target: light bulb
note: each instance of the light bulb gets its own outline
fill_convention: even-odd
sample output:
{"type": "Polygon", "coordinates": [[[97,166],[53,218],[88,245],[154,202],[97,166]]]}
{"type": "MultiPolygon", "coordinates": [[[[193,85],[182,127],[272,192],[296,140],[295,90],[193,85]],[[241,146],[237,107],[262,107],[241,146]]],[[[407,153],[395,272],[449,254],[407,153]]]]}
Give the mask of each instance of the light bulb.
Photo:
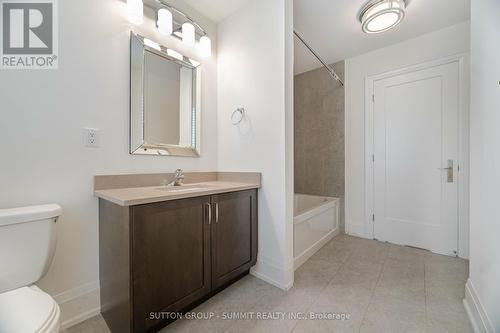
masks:
{"type": "Polygon", "coordinates": [[[161,46],[157,43],[149,39],[145,38],[144,40],[144,44],[149,47],[150,47],[159,51],[161,51],[161,46]]]}
{"type": "Polygon", "coordinates": [[[159,32],[163,34],[168,35],[172,34],[173,30],[173,21],[172,14],[168,9],[164,8],[160,8],[158,11],[158,16],[157,25],[159,32]]]}
{"type": "Polygon", "coordinates": [[[183,55],[176,51],[171,49],[167,49],[167,54],[172,57],[179,60],[183,61],[184,58],[183,55]]]}
{"type": "Polygon", "coordinates": [[[211,51],[212,53],[211,46],[211,39],[207,36],[202,36],[199,43],[200,47],[201,56],[206,58],[211,57],[211,51]]]}
{"type": "Polygon", "coordinates": [[[182,35],[183,43],[189,46],[194,46],[195,44],[195,29],[194,25],[188,22],[187,22],[182,25],[182,35]]]}
{"type": "Polygon", "coordinates": [[[129,21],[134,24],[139,25],[143,23],[143,1],[141,0],[127,0],[127,12],[129,21]]]}

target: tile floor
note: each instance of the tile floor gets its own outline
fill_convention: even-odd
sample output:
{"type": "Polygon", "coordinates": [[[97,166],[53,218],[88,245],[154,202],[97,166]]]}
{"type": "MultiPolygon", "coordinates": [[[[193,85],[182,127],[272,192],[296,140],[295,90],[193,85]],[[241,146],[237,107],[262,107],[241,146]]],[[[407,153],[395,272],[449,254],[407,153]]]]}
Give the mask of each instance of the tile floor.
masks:
{"type": "MultiPolygon", "coordinates": [[[[432,254],[426,251],[347,236],[338,235],[296,271],[294,288],[286,292],[272,286],[252,276],[247,276],[192,311],[221,314],[225,312],[308,313],[350,313],[350,320],[301,320],[290,318],[272,320],[252,319],[226,320],[222,319],[202,320],[180,320],[163,329],[160,333],[177,332],[227,332],[270,332],[274,333],[289,332],[384,332],[406,333],[415,332],[473,332],[462,304],[465,283],[468,275],[468,264],[465,260],[432,254]]],[[[97,316],[69,329],[64,333],[109,333],[108,329],[102,317],[97,316]]]]}

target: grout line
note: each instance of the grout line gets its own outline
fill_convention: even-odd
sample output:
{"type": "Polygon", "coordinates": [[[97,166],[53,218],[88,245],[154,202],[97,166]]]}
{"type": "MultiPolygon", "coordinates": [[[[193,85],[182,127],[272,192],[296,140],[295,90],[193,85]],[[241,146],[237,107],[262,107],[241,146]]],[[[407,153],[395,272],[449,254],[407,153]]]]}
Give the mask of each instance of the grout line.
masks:
{"type": "MultiPolygon", "coordinates": [[[[367,315],[369,307],[372,303],[372,301],[374,297],[375,291],[380,281],[385,266],[389,251],[389,247],[387,248],[385,256],[379,274],[377,278],[377,281],[374,286],[369,300],[364,312],[358,331],[358,333],[360,333],[362,327],[367,315]]],[[[378,243],[379,241],[374,240],[378,243]]]]}
{"type": "MultiPolygon", "coordinates": [[[[349,255],[345,261],[341,263],[339,267],[333,275],[332,277],[325,285],[320,291],[313,301],[310,304],[306,311],[307,312],[309,311],[318,300],[321,296],[323,291],[327,288],[334,279],[335,277],[339,272],[348,260],[350,256],[350,252],[349,255]]],[[[297,321],[293,326],[289,332],[292,333],[300,322],[300,320],[297,320],[297,321]]],[[[325,245],[325,246],[334,240],[338,235],[331,239],[332,240],[326,244],[325,245]]]]}
{"type": "MultiPolygon", "coordinates": [[[[266,294],[261,295],[263,296],[258,297],[256,301],[254,303],[243,310],[244,312],[248,312],[252,310],[263,298],[267,296],[266,294]]],[[[220,332],[222,333],[226,332],[234,326],[238,324],[240,322],[239,318],[238,320],[232,321],[230,325],[222,331],[220,332]]],[[[280,289],[277,287],[272,285],[267,282],[263,281],[266,283],[277,289],[280,289]]],[[[259,279],[256,277],[252,277],[257,279],[259,279]]],[[[244,319],[242,320],[246,320],[248,319],[244,319]]]]}
{"type": "MultiPolygon", "coordinates": [[[[345,264],[349,259],[349,258],[351,254],[350,252],[346,259],[342,262],[341,262],[339,267],[335,272],[332,277],[325,285],[311,303],[307,309],[306,312],[308,312],[318,300],[321,296],[323,294],[322,291],[324,291],[330,284],[335,278],[345,264]]],[[[298,320],[289,332],[292,333],[295,329],[299,323],[300,321],[298,320]]],[[[325,244],[325,246],[331,242],[334,242],[332,241],[340,235],[336,235],[338,236],[333,237],[331,241],[325,244]]],[[[307,260],[309,261],[312,257],[307,260]]]]}

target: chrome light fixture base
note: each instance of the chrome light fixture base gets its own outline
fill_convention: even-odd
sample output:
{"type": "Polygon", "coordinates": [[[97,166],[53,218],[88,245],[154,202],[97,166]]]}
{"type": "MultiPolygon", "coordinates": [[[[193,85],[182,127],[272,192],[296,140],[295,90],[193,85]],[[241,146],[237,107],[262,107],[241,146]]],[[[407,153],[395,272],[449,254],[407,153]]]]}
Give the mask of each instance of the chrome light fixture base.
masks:
{"type": "Polygon", "coordinates": [[[408,0],[371,0],[361,10],[358,18],[362,25],[363,32],[370,34],[382,33],[391,29],[398,25],[405,18],[405,11],[408,4],[408,0]]]}

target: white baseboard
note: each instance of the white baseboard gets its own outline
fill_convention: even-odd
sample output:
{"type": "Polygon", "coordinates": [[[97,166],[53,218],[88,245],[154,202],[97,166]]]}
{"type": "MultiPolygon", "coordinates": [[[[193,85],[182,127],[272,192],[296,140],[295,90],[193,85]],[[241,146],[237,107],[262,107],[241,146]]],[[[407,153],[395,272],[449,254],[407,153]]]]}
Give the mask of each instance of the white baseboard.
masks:
{"type": "Polygon", "coordinates": [[[251,274],[256,277],[283,290],[289,290],[293,285],[293,275],[294,277],[293,263],[289,263],[288,268],[284,269],[269,259],[261,256],[258,256],[257,262],[255,266],[251,268],[250,273],[251,274]]]}
{"type": "Polygon", "coordinates": [[[82,322],[100,313],[100,298],[99,283],[98,281],[94,281],[64,292],[54,296],[54,298],[60,306],[61,312],[61,331],[82,322]]]}
{"type": "Polygon", "coordinates": [[[475,333],[494,333],[494,329],[492,324],[487,315],[482,304],[479,299],[476,291],[470,279],[468,279],[465,288],[465,297],[463,301],[465,309],[475,333]]]}
{"type": "Polygon", "coordinates": [[[340,233],[339,226],[331,231],[307,249],[297,256],[294,260],[294,270],[296,270],[302,265],[321,248],[336,236],[340,233]]]}

